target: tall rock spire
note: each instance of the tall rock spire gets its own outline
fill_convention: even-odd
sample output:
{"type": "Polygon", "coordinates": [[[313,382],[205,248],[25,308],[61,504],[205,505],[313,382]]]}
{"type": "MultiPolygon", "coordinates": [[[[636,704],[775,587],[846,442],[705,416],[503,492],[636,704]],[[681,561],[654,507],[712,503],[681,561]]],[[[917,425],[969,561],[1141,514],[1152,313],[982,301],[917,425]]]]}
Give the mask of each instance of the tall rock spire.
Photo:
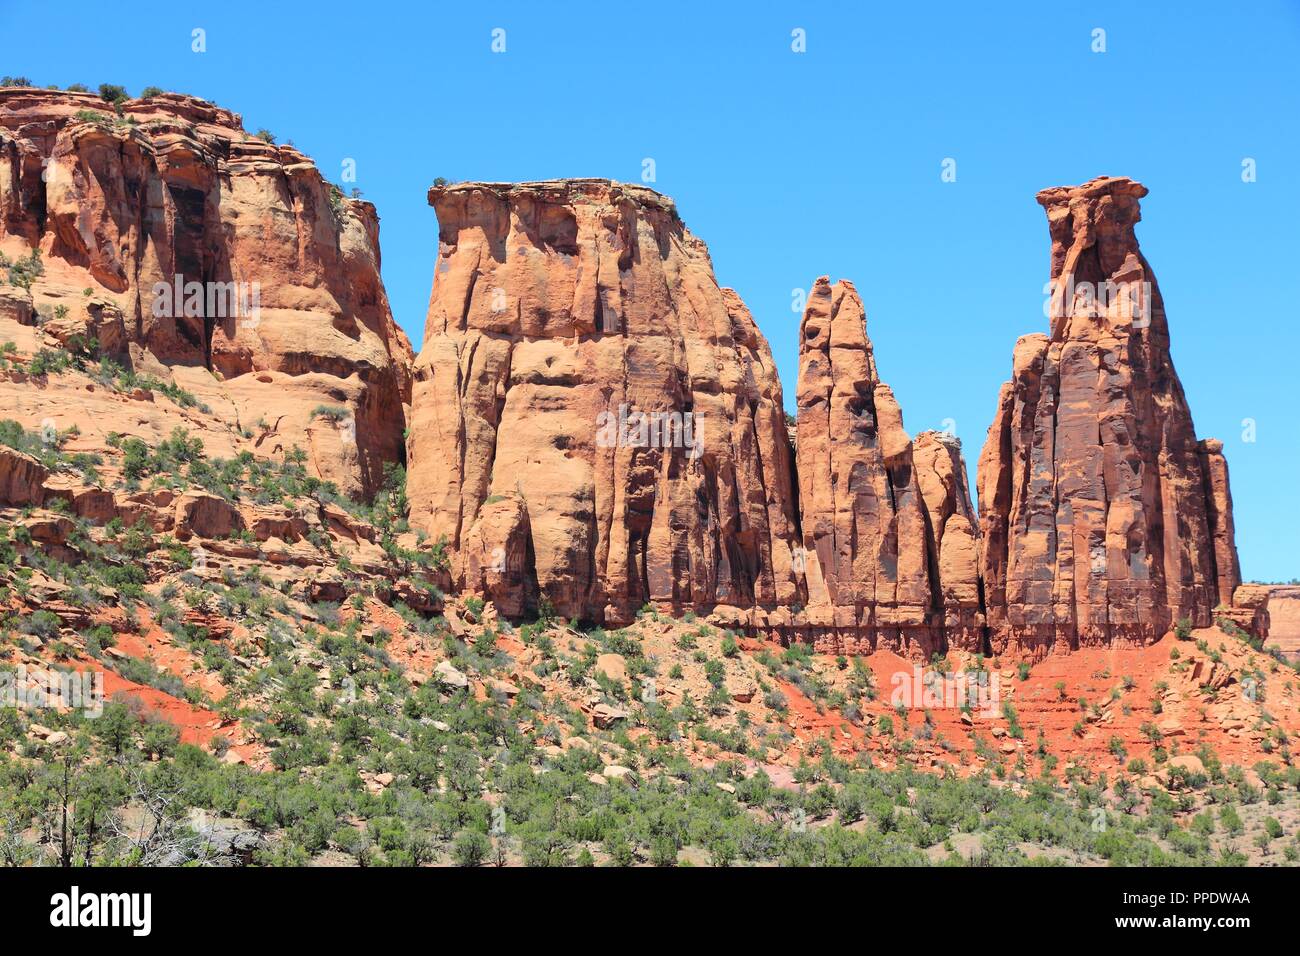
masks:
{"type": "Polygon", "coordinates": [[[982,567],[993,649],[1014,645],[1041,654],[1060,640],[1071,646],[1111,642],[1144,643],[1161,637],[1179,618],[1209,625],[1213,609],[1239,584],[1225,465],[1218,444],[1198,446],[1191,415],[1170,356],[1168,324],[1156,280],[1138,245],[1134,230],[1146,188],[1130,179],[1102,177],[1081,186],[1046,189],[1036,197],[1046,211],[1051,235],[1050,335],[1026,335],[1016,345],[1011,381],[1002,387],[997,413],[980,459],[978,483],[983,539],[982,567]]]}
{"type": "Polygon", "coordinates": [[[805,615],[812,640],[828,651],[862,652],[883,648],[925,659],[946,647],[945,623],[950,617],[958,644],[978,651],[982,635],[976,564],[977,538],[959,450],[928,432],[915,448],[903,426],[902,413],[889,386],[880,381],[861,300],[852,283],[819,278],[813,286],[801,324],[798,388],[797,463],[808,598],[805,615]],[[945,529],[951,532],[944,552],[945,529]]]}

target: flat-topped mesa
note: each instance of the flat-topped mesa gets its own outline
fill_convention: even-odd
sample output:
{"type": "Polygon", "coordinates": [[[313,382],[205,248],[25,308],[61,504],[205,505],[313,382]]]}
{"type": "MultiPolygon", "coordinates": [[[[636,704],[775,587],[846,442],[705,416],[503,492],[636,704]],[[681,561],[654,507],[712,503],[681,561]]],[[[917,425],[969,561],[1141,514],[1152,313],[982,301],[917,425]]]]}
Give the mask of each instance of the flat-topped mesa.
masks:
{"type": "MultiPolygon", "coordinates": [[[[343,197],[299,150],[245,133],[238,115],[193,97],[169,93],[111,104],[91,93],[8,88],[0,91],[0,249],[13,261],[39,250],[43,269],[30,288],[0,295],[0,314],[62,342],[95,339],[102,353],[137,372],[182,385],[237,427],[233,436],[214,436],[215,448],[279,457],[298,445],[306,454],[307,466],[354,496],[368,495],[383,483],[385,463],[402,460],[405,401],[409,401],[410,344],[393,320],[380,275],[377,216],[371,203],[343,197]]],[[[169,422],[154,422],[140,437],[166,437],[169,422]]]]}
{"type": "Polygon", "coordinates": [[[1082,186],[1047,189],[1037,195],[1047,213],[1051,239],[1051,335],[1025,335],[1016,345],[1011,381],[1004,385],[979,465],[979,498],[983,536],[982,568],[993,650],[1020,649],[1037,656],[1052,648],[1106,643],[1141,644],[1157,640],[1182,618],[1206,627],[1218,603],[1229,603],[1239,581],[1226,470],[1219,443],[1198,444],[1188,406],[1170,356],[1166,316],[1156,279],[1139,249],[1134,229],[1145,187],[1128,179],[1100,178],[1082,186]]]}
{"type": "Polygon", "coordinates": [[[567,618],[625,624],[648,602],[680,610],[773,608],[803,600],[792,568],[797,522],[780,384],[768,346],[736,293],[718,286],[705,246],[683,227],[672,201],[644,188],[599,179],[514,184],[464,183],[429,190],[440,223],[440,247],[422,351],[416,361],[408,455],[408,490],[412,525],[448,543],[457,584],[491,597],[503,614],[521,615],[548,603],[567,618]]]}
{"type": "Polygon", "coordinates": [[[959,449],[931,432],[915,447],[903,427],[901,412],[890,388],[879,379],[861,300],[851,283],[820,277],[810,293],[801,325],[798,389],[798,476],[808,603],[795,631],[825,652],[866,652],[884,648],[925,660],[947,647],[946,623],[951,622],[955,644],[974,650],[982,649],[982,623],[975,561],[977,534],[959,449]]]}

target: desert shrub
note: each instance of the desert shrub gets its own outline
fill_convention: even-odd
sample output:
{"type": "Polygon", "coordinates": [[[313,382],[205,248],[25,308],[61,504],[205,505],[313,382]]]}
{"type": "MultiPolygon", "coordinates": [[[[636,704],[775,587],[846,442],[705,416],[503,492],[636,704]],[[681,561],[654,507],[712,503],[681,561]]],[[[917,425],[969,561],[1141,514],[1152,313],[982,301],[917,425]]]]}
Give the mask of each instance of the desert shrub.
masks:
{"type": "Polygon", "coordinates": [[[115,84],[101,83],[98,88],[98,92],[102,99],[116,106],[128,99],[129,95],[123,86],[115,84]]]}

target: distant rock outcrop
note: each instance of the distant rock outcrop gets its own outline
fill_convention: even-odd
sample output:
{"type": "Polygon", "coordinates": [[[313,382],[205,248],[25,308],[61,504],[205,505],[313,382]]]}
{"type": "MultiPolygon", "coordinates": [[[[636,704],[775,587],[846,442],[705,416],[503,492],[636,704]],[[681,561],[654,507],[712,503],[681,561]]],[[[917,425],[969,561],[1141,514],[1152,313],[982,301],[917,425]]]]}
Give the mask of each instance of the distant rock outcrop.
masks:
{"type": "Polygon", "coordinates": [[[1300,584],[1269,586],[1270,637],[1269,644],[1276,647],[1294,661],[1300,662],[1300,584]]]}
{"type": "Polygon", "coordinates": [[[1038,655],[1056,644],[1145,643],[1158,639],[1181,618],[1206,627],[1217,604],[1229,602],[1239,580],[1225,467],[1218,442],[1197,443],[1190,412],[1170,356],[1168,327],[1159,288],[1134,234],[1145,187],[1131,180],[1100,178],[1082,186],[1047,189],[1037,195],[1051,227],[1051,335],[1031,334],[1017,342],[1011,381],[1004,385],[979,465],[979,494],[983,532],[983,577],[993,649],[1019,648],[1038,655]]]}

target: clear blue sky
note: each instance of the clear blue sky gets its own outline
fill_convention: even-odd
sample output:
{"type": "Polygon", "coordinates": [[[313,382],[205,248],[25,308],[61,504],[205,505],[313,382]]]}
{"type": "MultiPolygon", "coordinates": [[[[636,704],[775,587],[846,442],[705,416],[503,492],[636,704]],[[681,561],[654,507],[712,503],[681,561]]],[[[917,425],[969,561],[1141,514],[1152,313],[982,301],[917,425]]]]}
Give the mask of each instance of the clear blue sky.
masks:
{"type": "Polygon", "coordinates": [[[211,98],[305,150],[336,181],[345,157],[357,160],[357,185],[380,210],[385,281],[398,320],[419,345],[436,247],[436,218],[423,197],[433,178],[517,180],[579,175],[639,181],[644,157],[656,160],[657,188],[675,198],[688,226],[709,243],[720,283],[737,288],[773,345],[789,401],[793,401],[798,315],[791,311],[791,291],[823,274],[853,279],[864,297],[882,376],[894,387],[912,433],[955,419],[973,471],[1018,335],[1045,329],[1041,291],[1048,267],[1048,236],[1035,191],[1104,174],[1137,178],[1151,189],[1138,235],[1163,288],[1178,367],[1200,434],[1226,440],[1244,573],[1252,579],[1300,577],[1300,431],[1297,377],[1300,190],[1300,4],[1293,0],[1230,4],[1204,2],[750,3],[730,14],[714,3],[274,3],[177,4],[21,3],[2,0],[0,73],[25,74],[38,84],[119,82],[135,93],[150,84],[211,98]],[[191,52],[191,30],[206,29],[207,53],[191,52]],[[1244,157],[1257,160],[1258,182],[1241,182],[1244,157]],[[957,160],[957,182],[939,179],[943,159],[957,160]],[[492,53],[492,29],[505,29],[506,53],[492,53]],[[793,29],[806,30],[806,53],[791,52],[793,29]],[[1106,30],[1106,53],[1092,53],[1094,28],[1106,30]],[[1257,441],[1242,441],[1244,418],[1256,420],[1257,441]]]}

